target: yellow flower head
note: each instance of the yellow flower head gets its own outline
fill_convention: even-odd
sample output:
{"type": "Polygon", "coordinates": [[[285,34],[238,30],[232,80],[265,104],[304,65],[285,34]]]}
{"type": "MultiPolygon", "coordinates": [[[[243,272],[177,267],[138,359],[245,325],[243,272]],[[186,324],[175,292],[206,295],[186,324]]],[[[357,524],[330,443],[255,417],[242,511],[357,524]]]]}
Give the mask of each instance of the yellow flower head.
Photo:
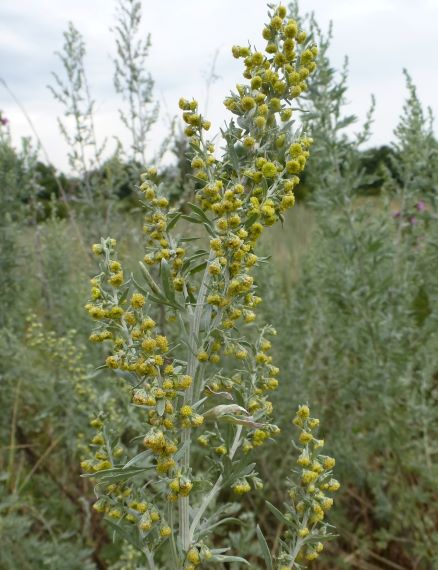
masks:
{"type": "Polygon", "coordinates": [[[134,293],[131,298],[131,306],[138,309],[143,307],[145,303],[145,299],[143,295],[139,293],[134,293]]]}
{"type": "Polygon", "coordinates": [[[180,412],[181,416],[184,417],[188,417],[192,416],[193,412],[191,406],[187,405],[185,405],[181,407],[180,412]]]}

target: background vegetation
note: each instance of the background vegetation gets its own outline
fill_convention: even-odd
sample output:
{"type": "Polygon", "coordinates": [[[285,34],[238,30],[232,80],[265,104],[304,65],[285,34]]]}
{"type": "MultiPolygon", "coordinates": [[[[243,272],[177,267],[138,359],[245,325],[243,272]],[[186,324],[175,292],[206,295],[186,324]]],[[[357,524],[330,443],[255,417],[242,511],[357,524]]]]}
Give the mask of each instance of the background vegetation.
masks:
{"type": "MultiPolygon", "coordinates": [[[[265,253],[273,258],[270,272],[260,272],[264,317],[279,331],[273,358],[280,363],[282,381],[276,396],[284,437],[259,453],[260,471],[268,482],[266,493],[278,496],[278,481],[287,478],[287,457],[283,457],[290,429],[286,420],[299,402],[308,401],[325,427],[329,450],[337,459],[337,474],[343,486],[331,519],[340,534],[315,567],[323,569],[438,569],[438,283],[435,276],[438,265],[438,144],[433,134],[431,113],[423,109],[409,75],[406,71],[406,101],[391,145],[377,149],[366,148],[372,128],[372,101],[366,123],[360,128],[344,111],[349,69],[333,70],[329,58],[331,31],[325,35],[312,16],[304,16],[320,49],[318,70],[302,103],[308,111],[306,128],[314,140],[308,171],[297,192],[298,204],[264,244],[265,253]]],[[[149,42],[139,39],[140,5],[134,0],[121,0],[115,35],[118,49],[114,78],[116,91],[121,95],[121,117],[131,136],[129,149],[119,144],[112,154],[97,144],[94,129],[94,108],[85,73],[85,47],[79,32],[70,24],[60,54],[65,74],[54,78],[53,93],[65,109],[60,128],[69,145],[70,175],[58,173],[37,144],[25,139],[18,149],[12,145],[7,117],[0,116],[0,372],[2,411],[0,418],[0,569],[141,569],[142,561],[127,543],[112,540],[112,532],[92,509],[93,487],[79,475],[83,446],[92,431],[88,421],[98,409],[106,408],[129,436],[131,420],[124,403],[123,387],[106,369],[94,370],[100,348],[87,342],[91,324],[83,309],[88,293],[88,279],[94,270],[89,245],[108,232],[109,226],[133,272],[142,250],[141,218],[136,207],[135,187],[140,172],[169,149],[176,155],[175,165],[161,169],[162,181],[175,205],[183,209],[194,188],[184,156],[185,144],[172,125],[158,157],[149,155],[145,138],[159,111],[153,96],[153,79],[145,72],[149,42]]],[[[253,514],[229,536],[237,552],[250,557],[255,568],[262,568],[254,528],[258,521],[274,550],[278,537],[272,535],[272,521],[258,516],[264,501],[262,492],[248,497],[253,514]]],[[[296,4],[289,7],[298,17],[296,4]]]]}

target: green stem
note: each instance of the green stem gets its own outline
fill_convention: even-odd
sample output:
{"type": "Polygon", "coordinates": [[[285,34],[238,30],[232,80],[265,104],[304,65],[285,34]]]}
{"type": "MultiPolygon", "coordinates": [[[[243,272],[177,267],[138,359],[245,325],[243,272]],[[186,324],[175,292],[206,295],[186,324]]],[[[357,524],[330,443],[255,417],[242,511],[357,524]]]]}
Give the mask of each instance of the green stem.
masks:
{"type": "Polygon", "coordinates": [[[174,504],[169,502],[168,511],[168,516],[170,528],[172,529],[172,534],[170,538],[172,558],[174,566],[174,570],[179,570],[179,565],[180,567],[178,556],[175,539],[174,526],[175,523],[174,518],[174,504]]]}
{"type": "MultiPolygon", "coordinates": [[[[184,404],[189,405],[193,404],[194,383],[198,365],[197,359],[198,345],[198,339],[199,335],[201,318],[204,307],[210,276],[208,269],[208,262],[214,257],[214,252],[210,251],[209,259],[202,279],[194,312],[190,317],[189,336],[189,352],[187,362],[187,373],[191,376],[193,380],[192,384],[185,394],[184,399],[184,404]]],[[[190,508],[189,501],[189,497],[179,497],[179,531],[183,550],[188,551],[190,544],[190,523],[189,514],[190,508]]],[[[187,428],[182,431],[182,445],[185,447],[182,464],[184,474],[188,474],[190,467],[191,435],[191,428],[187,428]]]]}
{"type": "Polygon", "coordinates": [[[303,540],[300,538],[298,538],[293,551],[291,555],[292,557],[292,561],[291,559],[290,566],[291,570],[295,567],[295,561],[300,551],[303,544],[303,540]]]}
{"type": "Polygon", "coordinates": [[[145,555],[146,556],[149,568],[149,570],[155,570],[156,568],[154,561],[154,558],[152,553],[146,548],[144,551],[145,555]]]}
{"type": "MultiPolygon", "coordinates": [[[[219,492],[221,488],[223,480],[223,475],[221,474],[218,478],[212,489],[210,491],[205,497],[203,501],[197,511],[190,528],[190,542],[192,542],[194,534],[199,523],[203,515],[211,502],[216,496],[219,492]]],[[[240,438],[242,430],[242,426],[237,426],[235,437],[229,455],[230,460],[232,460],[240,444],[240,438]]]]}
{"type": "MultiPolygon", "coordinates": [[[[301,537],[297,537],[297,542],[296,540],[295,546],[291,554],[292,559],[290,563],[290,566],[291,570],[293,570],[293,569],[295,565],[295,561],[302,547],[304,542],[302,538],[301,537]]],[[[301,528],[303,528],[307,527],[308,521],[308,513],[306,513],[303,519],[302,523],[301,528]]]]}

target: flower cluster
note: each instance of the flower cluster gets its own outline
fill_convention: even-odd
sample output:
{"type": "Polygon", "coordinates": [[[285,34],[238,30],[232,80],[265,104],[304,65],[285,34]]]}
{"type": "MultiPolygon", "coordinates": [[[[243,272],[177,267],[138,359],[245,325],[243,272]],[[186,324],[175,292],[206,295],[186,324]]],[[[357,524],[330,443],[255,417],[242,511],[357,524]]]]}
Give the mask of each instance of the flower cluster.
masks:
{"type": "Polygon", "coordinates": [[[126,449],[119,443],[112,445],[105,431],[105,425],[102,417],[97,417],[91,420],[90,425],[95,430],[95,434],[90,443],[90,447],[95,451],[92,459],[82,460],[81,466],[85,473],[94,474],[97,482],[96,491],[99,497],[92,507],[97,511],[104,514],[111,520],[127,523],[131,526],[136,526],[142,537],[148,536],[149,541],[159,544],[166,540],[172,533],[171,528],[157,506],[151,501],[146,502],[140,490],[130,482],[108,482],[112,479],[104,476],[115,469],[118,461],[126,456],[126,449]]]}
{"type": "Polygon", "coordinates": [[[212,553],[210,549],[203,544],[201,544],[197,547],[192,547],[187,553],[187,554],[184,566],[184,570],[194,570],[198,567],[204,563],[208,563],[212,558],[212,553]]]}
{"type": "Polygon", "coordinates": [[[236,92],[225,100],[225,105],[237,118],[238,127],[233,123],[226,134],[228,161],[216,161],[214,154],[215,148],[211,141],[204,140],[204,132],[211,125],[198,113],[196,101],[180,100],[184,120],[188,125],[185,131],[194,150],[191,164],[198,183],[197,197],[204,211],[212,211],[216,216],[216,227],[220,235],[227,239],[241,240],[235,247],[236,258],[231,261],[240,265],[244,264],[264,226],[271,225],[289,208],[295,204],[293,189],[299,182],[298,174],[304,169],[312,140],[305,136],[297,138],[291,134],[292,114],[290,102],[308,88],[306,80],[316,67],[315,61],[318,51],[316,46],[310,46],[298,53],[306,38],[305,32],[299,30],[295,20],[287,20],[285,10],[279,8],[263,31],[263,37],[268,40],[264,53],[248,47],[234,46],[232,51],[235,57],[244,59],[245,69],[243,76],[250,82],[237,85],[236,92]]]}
{"type": "Polygon", "coordinates": [[[171,269],[172,277],[172,287],[179,292],[183,292],[184,280],[182,271],[186,250],[176,237],[170,233],[171,228],[176,220],[172,220],[174,216],[170,211],[169,201],[161,192],[156,168],[150,168],[142,176],[142,182],[139,189],[144,197],[143,206],[145,210],[143,229],[146,239],[146,253],[144,257],[144,262],[147,267],[168,263],[171,269]]]}
{"type": "Polygon", "coordinates": [[[86,306],[89,314],[99,321],[98,327],[89,338],[95,342],[110,341],[113,353],[106,358],[106,367],[131,373],[135,387],[132,391],[132,403],[146,412],[147,422],[152,427],[144,439],[144,446],[151,450],[156,460],[157,473],[165,474],[176,465],[173,456],[177,450],[177,441],[172,436],[179,424],[194,426],[201,425],[203,418],[198,414],[193,414],[184,406],[178,411],[176,402],[192,384],[192,379],[189,375],[181,373],[181,367],[175,367],[169,352],[169,341],[165,335],[159,334],[157,324],[147,311],[146,296],[137,291],[129,295],[129,283],[125,291],[119,291],[123,284],[123,273],[121,265],[115,258],[115,240],[107,239],[92,247],[94,252],[102,258],[101,273],[92,280],[92,297],[95,301],[86,306]]]}
{"type": "Polygon", "coordinates": [[[282,552],[279,557],[279,570],[288,570],[295,568],[302,568],[304,564],[317,558],[324,548],[323,541],[330,537],[325,519],[326,513],[332,508],[333,500],[328,494],[338,491],[340,484],[333,476],[332,471],[335,465],[335,459],[321,453],[325,441],[316,437],[316,433],[319,425],[319,420],[310,416],[310,409],[306,404],[299,407],[293,422],[300,430],[300,434],[298,438],[300,452],[296,462],[298,467],[292,471],[294,476],[291,482],[289,492],[290,502],[287,506],[285,517],[288,523],[288,529],[284,535],[282,543],[282,552]]]}
{"type": "Polygon", "coordinates": [[[419,225],[421,230],[423,225],[423,224],[428,222],[430,217],[425,201],[420,200],[405,207],[403,211],[399,210],[394,211],[392,215],[394,220],[396,221],[400,228],[406,231],[412,231],[415,226],[419,225]]]}

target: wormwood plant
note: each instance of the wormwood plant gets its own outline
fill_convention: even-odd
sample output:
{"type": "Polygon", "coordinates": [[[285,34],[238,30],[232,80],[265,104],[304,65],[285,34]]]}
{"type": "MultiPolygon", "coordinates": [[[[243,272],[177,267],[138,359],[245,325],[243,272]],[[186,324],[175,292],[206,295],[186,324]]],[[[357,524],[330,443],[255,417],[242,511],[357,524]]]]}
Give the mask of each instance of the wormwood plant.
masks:
{"type": "Polygon", "coordinates": [[[391,167],[394,174],[386,171],[386,188],[390,193],[398,194],[401,217],[416,215],[418,200],[426,200],[436,211],[437,189],[437,176],[438,144],[434,136],[434,118],[430,108],[425,112],[419,99],[416,88],[407,70],[403,70],[408,95],[406,99],[398,125],[394,131],[395,139],[392,146],[394,152],[391,158],[391,167]]]}
{"type": "Polygon", "coordinates": [[[133,163],[146,164],[146,157],[147,137],[151,128],[158,118],[159,104],[153,101],[153,80],[150,74],[145,72],[145,64],[151,44],[150,33],[143,41],[140,36],[141,11],[141,2],[134,0],[120,0],[118,7],[117,22],[114,31],[116,39],[117,56],[114,61],[115,68],[114,75],[114,86],[116,91],[127,101],[128,109],[119,111],[121,120],[130,133],[132,154],[133,163]]]}
{"type": "MultiPolygon", "coordinates": [[[[226,562],[249,563],[244,558],[227,554],[228,548],[216,546],[215,528],[236,523],[224,498],[231,493],[237,497],[263,487],[252,458],[253,451],[280,432],[274,421],[270,393],[277,388],[279,371],[270,357],[272,326],[253,325],[260,301],[251,272],[261,261],[254,251],[260,235],[294,205],[294,189],[305,166],[312,141],[297,128],[291,103],[307,88],[307,79],[314,70],[317,51],[294,20],[286,19],[286,8],[270,6],[269,21],[262,33],[267,43],[263,53],[251,47],[233,46],[233,56],[244,59],[244,80],[225,101],[225,105],[235,116],[221,132],[225,145],[220,159],[216,157],[213,143],[205,137],[211,124],[199,114],[197,101],[179,100],[191,149],[191,164],[197,184],[196,204],[190,204],[190,215],[171,209],[153,167],[142,176],[141,186],[146,252],[141,264],[141,278],[127,277],[117,256],[115,239],[107,238],[92,247],[101,260],[99,274],[92,279],[92,297],[86,308],[97,324],[90,340],[107,343],[109,354],[104,365],[132,387],[132,402],[145,429],[136,434],[116,434],[102,414],[91,421],[97,432],[91,443],[92,456],[82,462],[83,469],[95,480],[98,499],[95,506],[115,529],[145,554],[149,568],[193,569],[226,562]],[[185,221],[183,237],[174,231],[181,220],[185,221]],[[116,455],[120,436],[125,437],[127,445],[116,455]],[[158,325],[154,317],[159,309],[164,316],[158,325]]],[[[334,501],[326,494],[337,490],[340,484],[332,478],[333,458],[320,454],[324,441],[316,436],[319,421],[311,416],[307,404],[299,407],[293,423],[299,428],[297,465],[292,471],[285,515],[272,505],[267,506],[283,526],[279,551],[274,559],[259,527],[257,531],[265,567],[284,570],[301,567],[318,556],[329,533],[324,517],[334,501]]]]}
{"type": "Polygon", "coordinates": [[[97,141],[94,122],[94,102],[91,96],[84,61],[86,50],[85,42],[81,34],[70,21],[68,27],[64,34],[64,42],[62,51],[57,53],[63,68],[65,79],[53,72],[55,85],[49,88],[56,100],[64,106],[64,112],[65,120],[58,119],[60,130],[69,148],[68,155],[69,164],[73,171],[81,177],[83,184],[84,198],[91,203],[93,197],[93,182],[91,178],[92,170],[101,166],[105,144],[99,145],[97,141]]]}

